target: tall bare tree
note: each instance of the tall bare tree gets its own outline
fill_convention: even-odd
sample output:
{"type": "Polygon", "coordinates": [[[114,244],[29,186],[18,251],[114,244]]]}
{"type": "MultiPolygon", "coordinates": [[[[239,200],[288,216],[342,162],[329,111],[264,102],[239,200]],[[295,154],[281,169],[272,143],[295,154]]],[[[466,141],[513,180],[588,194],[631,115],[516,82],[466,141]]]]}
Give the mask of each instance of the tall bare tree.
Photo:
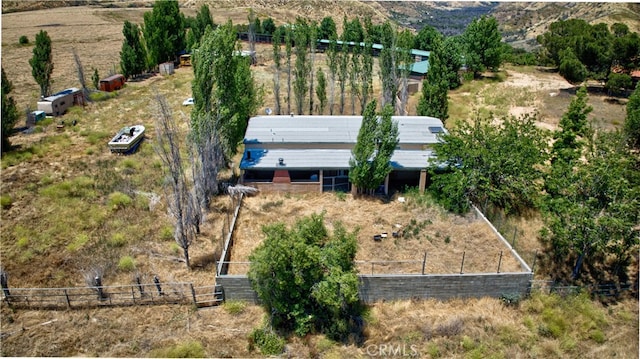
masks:
{"type": "Polygon", "coordinates": [[[176,242],[183,250],[184,257],[187,267],[190,269],[189,248],[196,236],[194,216],[200,211],[194,197],[189,189],[180,152],[180,142],[178,130],[169,105],[164,95],[155,94],[155,114],[156,142],[155,149],[167,171],[166,192],[169,211],[174,221],[174,238],[176,242]]]}
{"type": "Polygon", "coordinates": [[[82,88],[84,99],[89,99],[89,91],[86,85],[86,82],[84,73],[84,69],[79,56],[75,48],[73,48],[72,51],[73,56],[76,67],[77,72],[78,80],[82,88]]]}

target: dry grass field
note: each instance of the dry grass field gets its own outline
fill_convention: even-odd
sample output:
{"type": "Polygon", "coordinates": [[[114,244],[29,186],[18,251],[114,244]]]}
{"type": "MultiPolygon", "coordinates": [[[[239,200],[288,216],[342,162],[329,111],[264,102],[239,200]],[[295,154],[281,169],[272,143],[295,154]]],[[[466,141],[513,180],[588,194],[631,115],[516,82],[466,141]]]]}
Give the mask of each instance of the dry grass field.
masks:
{"type": "MultiPolygon", "coordinates": [[[[172,238],[171,222],[164,201],[162,165],[154,151],[153,95],[165,95],[184,134],[188,131],[189,108],[180,105],[191,93],[192,69],[181,68],[171,77],[154,76],[127,84],[115,97],[70,110],[61,120],[78,122],[58,132],[55,121],[47,120],[31,134],[19,133],[11,137],[14,150],[2,156],[0,195],[11,203],[1,208],[0,257],[11,287],[84,286],[84,273],[96,269],[103,271],[105,285],[128,284],[136,274],[148,279],[157,274],[164,281],[183,281],[205,286],[213,284],[215,254],[220,252],[221,228],[231,201],[225,196],[216,197],[202,234],[190,249],[194,267],[189,271],[179,259],[181,254],[172,238]],[[118,157],[109,152],[105,143],[119,128],[139,122],[148,127],[147,137],[136,154],[118,157]],[[127,194],[131,202],[113,202],[116,192],[127,194]],[[134,268],[119,265],[124,256],[133,258],[134,268]]],[[[550,296],[536,296],[510,308],[493,299],[442,302],[432,301],[404,301],[375,304],[369,311],[365,347],[337,344],[319,335],[290,339],[286,356],[335,358],[371,356],[368,345],[414,345],[421,357],[520,357],[525,358],[570,357],[599,358],[603,357],[638,358],[638,305],[633,299],[607,307],[588,300],[568,302],[550,296]]],[[[218,308],[198,310],[185,306],[171,306],[61,311],[12,310],[3,303],[0,308],[1,356],[97,356],[124,357],[169,356],[179,352],[210,357],[260,357],[259,352],[248,352],[247,334],[263,322],[264,314],[260,307],[232,303],[218,308]]],[[[260,225],[280,220],[291,223],[300,215],[325,211],[328,226],[340,220],[350,229],[359,228],[359,261],[386,260],[421,260],[427,251],[427,273],[457,272],[462,252],[466,250],[465,271],[494,271],[501,246],[473,217],[452,217],[431,204],[418,205],[407,195],[408,202],[354,199],[349,195],[324,194],[317,196],[260,195],[246,199],[241,214],[233,260],[243,261],[261,238],[260,225]],[[373,242],[372,235],[384,231],[391,232],[397,223],[413,235],[373,242]]],[[[140,23],[145,9],[131,8],[74,7],[2,14],[2,65],[15,88],[12,94],[20,109],[35,108],[39,91],[29,68],[35,34],[43,28],[53,38],[54,90],[78,85],[72,50],[78,53],[87,74],[96,67],[103,76],[117,69],[124,20],[140,23]],[[31,45],[18,45],[19,36],[28,35],[31,45]]],[[[537,109],[541,126],[553,129],[570,101],[566,83],[558,75],[533,68],[506,68],[495,77],[467,83],[450,94],[451,125],[479,113],[516,114],[537,109]]],[[[538,246],[536,235],[541,223],[535,216],[499,224],[509,235],[515,231],[525,260],[530,261],[538,246]]],[[[603,127],[619,127],[624,117],[624,107],[592,95],[593,117],[603,127]]],[[[265,87],[265,102],[260,111],[272,106],[270,46],[258,45],[260,63],[253,68],[256,79],[265,87]]],[[[230,15],[236,23],[245,20],[248,7],[230,7],[232,2],[216,1],[215,22],[222,22],[230,15]]],[[[256,13],[285,21],[313,1],[269,11],[264,5],[256,13]]],[[[513,258],[504,256],[501,271],[519,270],[513,258]]],[[[193,16],[198,2],[183,11],[193,16]]],[[[374,271],[393,271],[398,269],[375,267],[374,271]]],[[[360,271],[371,270],[366,263],[360,271]]]]}

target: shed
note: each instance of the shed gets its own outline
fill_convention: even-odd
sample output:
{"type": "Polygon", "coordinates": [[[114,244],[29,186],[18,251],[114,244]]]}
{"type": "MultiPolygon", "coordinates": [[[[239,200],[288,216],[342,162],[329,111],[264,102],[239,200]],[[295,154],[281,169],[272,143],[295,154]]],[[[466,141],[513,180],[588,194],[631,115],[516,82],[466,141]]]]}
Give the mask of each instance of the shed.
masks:
{"type": "Polygon", "coordinates": [[[170,75],[174,74],[174,63],[172,62],[164,62],[166,63],[161,63],[159,66],[159,70],[160,74],[165,75],[170,75]]]}
{"type": "Polygon", "coordinates": [[[38,122],[43,120],[47,117],[44,111],[39,110],[37,111],[33,111],[28,113],[26,123],[27,127],[31,127],[35,126],[38,122]]]}
{"type": "Polygon", "coordinates": [[[125,77],[121,74],[116,74],[100,80],[99,87],[101,91],[112,92],[121,89],[124,85],[125,81],[125,77]]]}

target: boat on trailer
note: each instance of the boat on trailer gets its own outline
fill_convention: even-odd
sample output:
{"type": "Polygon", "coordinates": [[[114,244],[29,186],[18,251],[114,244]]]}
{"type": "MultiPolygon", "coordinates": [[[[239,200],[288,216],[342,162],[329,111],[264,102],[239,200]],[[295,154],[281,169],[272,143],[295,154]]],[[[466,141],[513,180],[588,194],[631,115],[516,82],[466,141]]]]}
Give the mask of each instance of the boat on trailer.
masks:
{"type": "Polygon", "coordinates": [[[117,153],[126,154],[134,152],[137,148],[144,137],[145,127],[142,125],[124,126],[111,140],[108,144],[109,148],[112,153],[117,153]]]}

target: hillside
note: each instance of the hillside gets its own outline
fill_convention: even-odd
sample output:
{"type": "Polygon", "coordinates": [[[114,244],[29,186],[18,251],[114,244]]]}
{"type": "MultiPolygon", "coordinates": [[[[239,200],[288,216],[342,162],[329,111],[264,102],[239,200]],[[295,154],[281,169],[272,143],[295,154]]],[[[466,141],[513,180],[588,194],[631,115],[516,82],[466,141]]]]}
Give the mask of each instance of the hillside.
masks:
{"type": "MultiPolygon", "coordinates": [[[[0,239],[0,260],[9,274],[9,287],[84,286],[84,273],[102,267],[106,285],[131,283],[133,275],[159,276],[163,282],[186,281],[209,286],[214,279],[213,257],[220,251],[221,229],[230,200],[225,196],[217,197],[202,233],[191,249],[194,268],[187,271],[173,240],[171,223],[163,200],[155,202],[153,194],[163,197],[161,162],[154,151],[153,94],[165,94],[184,135],[191,108],[180,105],[191,93],[192,68],[178,68],[173,76],[155,75],[140,81],[130,81],[116,96],[71,109],[63,118],[41,122],[32,133],[18,133],[10,138],[15,148],[1,158],[0,191],[3,200],[0,239]],[[148,124],[148,136],[136,154],[119,157],[108,152],[106,143],[118,129],[135,121],[148,124]],[[132,202],[113,205],[113,193],[130,195],[132,202]],[[133,269],[119,264],[125,256],[133,259],[133,269]],[[55,125],[62,119],[68,124],[61,130],[55,125]]],[[[410,300],[378,303],[370,308],[366,321],[366,343],[360,347],[333,342],[320,335],[292,338],[283,357],[342,358],[382,356],[382,346],[403,345],[409,355],[414,345],[419,357],[446,358],[492,357],[519,358],[573,357],[588,358],[638,358],[638,303],[635,297],[606,306],[585,296],[574,298],[539,294],[513,307],[491,298],[446,301],[410,300]]],[[[215,357],[259,357],[261,353],[249,350],[248,334],[265,320],[262,307],[232,303],[227,306],[199,310],[178,305],[55,311],[16,310],[0,305],[0,356],[49,356],[166,357],[180,355],[215,357]]],[[[78,85],[71,50],[76,50],[87,72],[95,68],[104,76],[117,68],[124,20],[140,23],[152,0],[99,2],[93,1],[2,1],[2,7],[18,6],[91,4],[84,6],[6,13],[2,15],[2,64],[15,89],[12,93],[20,110],[34,106],[39,94],[29,66],[34,35],[43,28],[52,37],[55,66],[53,76],[55,89],[78,85]],[[27,35],[32,43],[25,46],[17,44],[19,36],[27,35]]],[[[474,113],[519,114],[540,111],[540,126],[553,129],[571,99],[567,82],[558,75],[536,67],[507,67],[494,77],[466,83],[450,95],[451,121],[470,118],[474,113]]],[[[261,16],[272,16],[277,22],[294,21],[296,15],[318,20],[332,14],[340,27],[342,15],[367,14],[385,19],[388,12],[379,3],[336,1],[219,1],[213,2],[215,21],[245,22],[249,6],[261,16]]],[[[283,198],[263,196],[259,204],[246,207],[247,212],[266,217],[275,213],[274,221],[294,217],[301,209],[323,207],[318,198],[307,199],[294,195],[283,198]],[[268,206],[283,208],[268,213],[268,206]]],[[[597,127],[619,127],[625,107],[605,101],[605,96],[594,96],[589,99],[595,110],[590,116],[597,127]]],[[[258,82],[265,87],[265,107],[270,106],[272,77],[271,46],[258,44],[259,63],[251,68],[258,82]]],[[[530,258],[539,248],[536,236],[540,218],[523,218],[518,226],[517,250],[530,258]]],[[[184,14],[192,15],[205,0],[182,1],[184,14]]],[[[408,212],[395,209],[395,213],[408,218],[408,212]]],[[[391,204],[373,204],[382,208],[390,210],[391,204]]],[[[335,201],[344,212],[344,202],[335,201]]]]}

